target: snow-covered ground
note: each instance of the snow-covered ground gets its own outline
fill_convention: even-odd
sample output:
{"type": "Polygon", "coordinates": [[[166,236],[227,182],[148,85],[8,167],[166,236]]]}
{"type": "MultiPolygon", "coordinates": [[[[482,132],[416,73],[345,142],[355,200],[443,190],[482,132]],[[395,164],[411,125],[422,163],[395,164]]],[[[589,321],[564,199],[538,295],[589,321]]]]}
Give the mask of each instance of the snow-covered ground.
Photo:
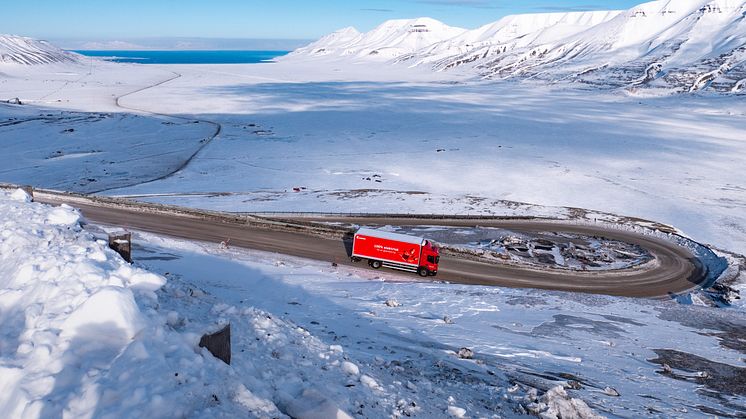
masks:
{"type": "MultiPolygon", "coordinates": [[[[251,292],[239,299],[226,288],[205,294],[212,285],[197,278],[203,274],[191,268],[189,254],[199,247],[174,242],[176,255],[160,248],[137,248],[137,257],[149,262],[179,261],[174,270],[157,275],[142,269],[149,265],[130,266],[92,234],[81,229],[78,211],[68,207],[54,207],[31,203],[24,191],[0,192],[0,317],[3,321],[0,351],[0,408],[9,417],[117,417],[137,415],[154,417],[235,416],[279,417],[286,415],[299,418],[346,417],[346,413],[364,417],[397,416],[407,414],[440,415],[450,412],[458,416],[465,414],[467,383],[456,381],[433,392],[434,384],[392,365],[394,350],[373,349],[382,356],[360,361],[344,347],[349,336],[311,331],[286,315],[286,306],[302,312],[319,301],[294,292],[284,294],[289,300],[258,307],[270,300],[250,298],[251,292]],[[229,367],[198,346],[200,335],[214,330],[231,323],[233,356],[229,367]]],[[[477,410],[509,413],[534,400],[526,387],[509,388],[506,374],[498,370],[498,375],[482,383],[482,400],[477,410]]],[[[272,262],[259,262],[269,273],[247,266],[235,265],[229,257],[212,266],[216,275],[245,275],[257,281],[280,276],[272,262]]],[[[446,363],[460,363],[451,353],[427,350],[420,361],[444,363],[434,369],[435,379],[448,379],[446,363]]],[[[563,406],[562,395],[550,399],[563,406]]],[[[368,338],[381,330],[369,327],[368,338]]],[[[308,275],[307,270],[296,268],[297,275],[308,275]]],[[[340,332],[353,325],[342,321],[340,332]]],[[[318,276],[318,263],[310,263],[318,276]]],[[[160,247],[165,243],[154,237],[160,247]]]]}
{"type": "MultiPolygon", "coordinates": [[[[444,213],[490,211],[494,200],[516,201],[549,206],[582,207],[655,220],[676,226],[697,239],[738,252],[746,253],[746,184],[746,102],[736,97],[678,97],[642,100],[610,94],[549,90],[545,87],[513,85],[332,81],[298,83],[298,79],[270,82],[255,78],[263,73],[279,75],[294,68],[291,64],[240,69],[247,75],[227,76],[205,68],[154,90],[127,97],[123,102],[138,107],[148,106],[165,113],[190,111],[224,125],[220,139],[178,176],[158,182],[111,192],[117,194],[239,192],[235,195],[187,198],[191,205],[235,211],[360,211],[444,213]],[[481,204],[474,204],[464,195],[487,199],[481,204]],[[377,194],[378,190],[405,192],[397,194],[377,194]],[[309,188],[295,194],[293,187],[309,188]],[[194,98],[185,104],[182,97],[194,98]]],[[[161,197],[160,202],[182,203],[181,198],[161,197]]]]}
{"type": "Polygon", "coordinates": [[[689,94],[654,98],[640,98],[617,92],[583,91],[539,83],[485,82],[464,78],[463,74],[345,59],[303,60],[296,58],[279,63],[252,65],[214,65],[150,66],[117,64],[97,61],[29,66],[5,63],[0,66],[0,99],[19,98],[25,105],[0,105],[0,135],[11,152],[3,153],[0,180],[86,192],[108,190],[110,194],[139,196],[143,199],[227,211],[301,211],[494,214],[529,215],[568,212],[560,207],[578,207],[653,220],[675,226],[698,241],[746,254],[746,141],[746,103],[740,95],[689,94]],[[168,176],[195,152],[195,158],[177,174],[168,176]],[[162,177],[166,179],[126,188],[120,187],[162,177]],[[219,126],[221,134],[209,142],[219,126]]]}
{"type": "MultiPolygon", "coordinates": [[[[440,213],[553,216],[608,220],[610,216],[584,208],[670,224],[696,240],[746,254],[746,102],[741,95],[704,92],[651,98],[638,92],[571,88],[532,76],[522,82],[478,80],[462,67],[444,72],[385,60],[452,37],[464,41],[431,53],[460,50],[471,42],[508,38],[512,27],[531,35],[520,55],[551,38],[589,33],[628,35],[641,24],[628,13],[594,13],[585,15],[523,18],[468,32],[427,20],[381,25],[380,33],[360,34],[348,29],[326,40],[343,50],[308,60],[297,55],[275,64],[148,66],[108,63],[65,54],[48,44],[17,37],[0,37],[0,102],[0,133],[0,181],[84,192],[100,191],[139,199],[227,211],[440,213]],[[355,52],[343,48],[350,41],[358,41],[355,52]],[[375,60],[361,59],[376,50],[375,60]]],[[[340,410],[354,416],[512,416],[525,411],[551,413],[587,402],[598,413],[611,416],[702,417],[746,414],[743,360],[746,323],[743,308],[720,310],[666,301],[639,301],[607,297],[411,282],[411,277],[344,268],[280,256],[177,241],[145,234],[136,235],[135,266],[126,265],[89,231],[81,230],[75,210],[32,204],[20,192],[0,195],[0,410],[14,417],[85,416],[261,416],[326,417],[340,410]],[[235,361],[228,367],[197,346],[201,334],[231,322],[235,361]]],[[[684,66],[703,76],[703,87],[722,83],[742,71],[743,20],[731,22],[699,0],[689,0],[651,20],[672,23],[674,12],[688,13],[663,33],[638,32],[646,47],[665,56],[666,63],[632,62],[597,73],[616,79],[615,70],[670,94],[664,84],[684,66]],[[711,37],[697,18],[717,23],[711,37]],[[668,40],[695,39],[691,45],[668,40]]],[[[743,1],[715,0],[731,17],[743,1]]],[[[569,46],[558,42],[551,51],[567,53],[569,46]]],[[[654,2],[639,11],[654,10],[668,2],[654,2]]]]}
{"type": "Polygon", "coordinates": [[[77,211],[68,207],[56,208],[30,202],[22,191],[0,195],[0,317],[3,321],[0,355],[0,408],[12,417],[46,417],[64,415],[79,417],[246,415],[260,416],[327,417],[340,411],[356,417],[423,416],[513,417],[529,411],[544,412],[549,416],[572,406],[586,411],[584,399],[596,413],[608,416],[700,417],[704,414],[739,415],[746,413],[746,392],[741,364],[746,319],[742,312],[655,301],[407,281],[412,277],[330,265],[278,255],[225,248],[215,244],[189,243],[146,234],[135,234],[134,267],[125,263],[107,247],[100,227],[81,230],[77,211]],[[231,324],[233,356],[229,367],[197,346],[201,334],[215,330],[227,323],[231,324]]]}

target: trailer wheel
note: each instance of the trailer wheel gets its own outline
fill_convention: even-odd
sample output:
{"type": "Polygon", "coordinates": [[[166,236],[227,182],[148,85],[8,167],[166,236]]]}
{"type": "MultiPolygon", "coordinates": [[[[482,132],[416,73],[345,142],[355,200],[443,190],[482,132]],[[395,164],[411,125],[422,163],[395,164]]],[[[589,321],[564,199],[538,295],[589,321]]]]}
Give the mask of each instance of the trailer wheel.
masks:
{"type": "Polygon", "coordinates": [[[419,268],[417,272],[422,277],[426,277],[430,274],[427,268],[422,267],[420,268],[419,268]]]}
{"type": "Polygon", "coordinates": [[[382,264],[381,261],[376,260],[372,260],[368,262],[370,263],[369,264],[372,268],[377,269],[381,268],[382,264]]]}

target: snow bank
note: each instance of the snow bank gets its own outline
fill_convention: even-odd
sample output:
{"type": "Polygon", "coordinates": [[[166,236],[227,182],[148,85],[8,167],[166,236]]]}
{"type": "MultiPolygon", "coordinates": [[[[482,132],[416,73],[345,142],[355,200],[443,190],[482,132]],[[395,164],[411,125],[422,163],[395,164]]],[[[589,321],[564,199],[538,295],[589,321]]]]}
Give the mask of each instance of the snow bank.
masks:
{"type": "MultiPolygon", "coordinates": [[[[31,203],[28,195],[20,189],[12,193],[3,193],[0,198],[0,316],[4,320],[0,334],[0,372],[0,409],[11,417],[57,416],[61,413],[88,415],[101,405],[97,392],[102,371],[114,363],[127,363],[134,360],[120,357],[123,351],[138,341],[137,335],[144,330],[153,328],[152,320],[142,314],[135,295],[142,293],[147,298],[153,298],[152,292],[164,283],[164,278],[128,266],[113,252],[80,229],[80,213],[67,206],[55,208],[31,203]]],[[[132,390],[125,383],[115,392],[123,395],[132,390]]],[[[135,407],[150,410],[146,406],[120,406],[124,412],[135,407]]]]}
{"type": "Polygon", "coordinates": [[[349,418],[353,409],[360,415],[382,417],[402,409],[399,396],[388,394],[372,371],[363,371],[346,353],[342,345],[330,345],[295,324],[253,307],[230,305],[175,278],[166,278],[127,264],[101,240],[81,228],[79,211],[66,206],[54,207],[31,202],[24,191],[0,192],[0,410],[8,417],[256,417],[349,418]],[[198,347],[199,337],[219,324],[231,324],[233,356],[230,367],[212,356],[207,349],[198,347]]]}

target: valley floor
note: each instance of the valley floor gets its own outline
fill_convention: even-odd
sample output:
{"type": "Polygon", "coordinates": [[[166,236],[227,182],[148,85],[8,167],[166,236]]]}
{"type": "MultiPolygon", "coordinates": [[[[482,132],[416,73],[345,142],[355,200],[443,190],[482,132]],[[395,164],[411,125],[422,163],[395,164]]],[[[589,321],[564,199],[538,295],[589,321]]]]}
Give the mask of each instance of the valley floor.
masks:
{"type": "Polygon", "coordinates": [[[185,66],[129,66],[97,63],[91,74],[35,69],[30,75],[5,77],[0,84],[1,96],[21,98],[27,106],[0,106],[3,119],[30,119],[50,108],[82,111],[81,115],[55,114],[56,122],[40,121],[0,126],[3,137],[11,139],[12,153],[4,153],[2,180],[86,192],[97,191],[152,201],[228,211],[284,211],[510,214],[552,212],[551,207],[578,207],[653,220],[675,226],[696,240],[739,253],[746,253],[746,141],[746,104],[740,96],[689,95],[655,98],[635,98],[620,93],[561,89],[527,83],[462,82],[454,75],[396,68],[372,69],[349,64],[321,68],[308,63],[285,62],[259,65],[185,66]],[[93,129],[103,137],[95,146],[82,139],[93,129]],[[102,131],[85,121],[89,117],[100,118],[103,111],[102,131]],[[31,135],[40,139],[32,145],[23,140],[31,135]],[[152,142],[154,127],[163,132],[152,142]],[[49,172],[64,174],[47,180],[49,172]],[[174,174],[186,160],[189,164],[174,174]]]}

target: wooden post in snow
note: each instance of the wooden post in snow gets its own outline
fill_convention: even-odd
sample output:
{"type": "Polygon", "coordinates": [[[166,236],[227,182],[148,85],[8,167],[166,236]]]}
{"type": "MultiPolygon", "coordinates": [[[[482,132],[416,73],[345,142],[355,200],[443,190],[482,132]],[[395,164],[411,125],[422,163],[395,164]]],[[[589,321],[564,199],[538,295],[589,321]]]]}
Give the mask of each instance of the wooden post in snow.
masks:
{"type": "Polygon", "coordinates": [[[228,324],[219,331],[212,334],[206,334],[202,336],[199,343],[199,347],[205,347],[212,355],[230,365],[231,357],[231,341],[230,324],[228,324]]]}
{"type": "Polygon", "coordinates": [[[127,263],[132,263],[131,250],[131,233],[127,232],[122,232],[118,233],[113,233],[109,234],[109,238],[108,242],[110,248],[117,252],[127,263]]]}

